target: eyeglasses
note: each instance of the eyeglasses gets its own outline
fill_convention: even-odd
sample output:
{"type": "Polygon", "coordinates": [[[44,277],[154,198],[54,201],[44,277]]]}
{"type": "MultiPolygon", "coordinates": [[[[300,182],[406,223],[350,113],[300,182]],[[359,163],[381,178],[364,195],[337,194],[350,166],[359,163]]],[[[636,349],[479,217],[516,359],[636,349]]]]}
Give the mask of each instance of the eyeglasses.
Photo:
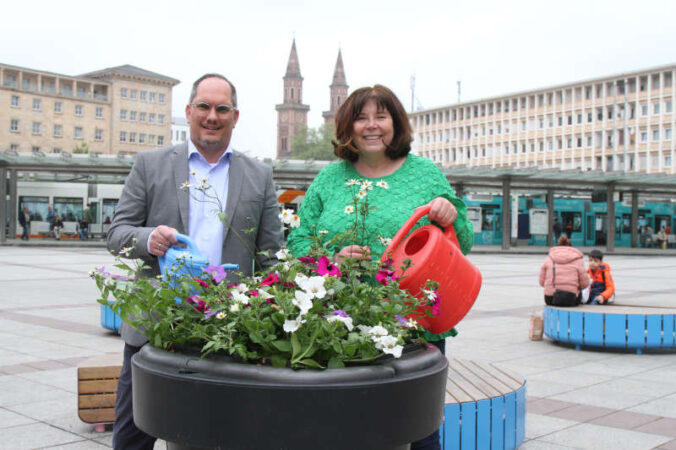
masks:
{"type": "MultiPolygon", "coordinates": [[[[196,109],[198,113],[206,115],[211,111],[212,105],[208,103],[204,102],[197,103],[191,103],[191,106],[196,109]]],[[[214,106],[216,113],[220,115],[224,115],[232,111],[236,111],[237,108],[231,105],[223,104],[214,106]]]]}

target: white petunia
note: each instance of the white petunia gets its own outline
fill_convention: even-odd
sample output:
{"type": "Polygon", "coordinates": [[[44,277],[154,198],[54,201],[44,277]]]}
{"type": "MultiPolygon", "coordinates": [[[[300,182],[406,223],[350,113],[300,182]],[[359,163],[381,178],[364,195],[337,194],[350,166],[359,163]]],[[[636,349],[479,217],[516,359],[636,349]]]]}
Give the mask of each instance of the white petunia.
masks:
{"type": "Polygon", "coordinates": [[[250,300],[248,296],[242,293],[235,291],[233,291],[231,295],[232,295],[233,300],[235,300],[235,301],[246,305],[250,303],[250,300]]]}
{"type": "Polygon", "coordinates": [[[299,316],[305,315],[312,308],[313,304],[312,299],[312,295],[306,292],[297,290],[295,293],[295,297],[291,302],[301,310],[299,316]]]}
{"type": "Polygon", "coordinates": [[[250,290],[248,286],[245,284],[243,283],[239,283],[235,288],[237,292],[242,293],[248,292],[250,290]]]}
{"type": "Polygon", "coordinates": [[[437,296],[435,291],[433,290],[422,289],[423,292],[428,300],[433,302],[437,300],[437,296]]]}
{"type": "Polygon", "coordinates": [[[380,181],[376,182],[376,186],[381,188],[388,189],[389,189],[389,186],[387,182],[383,180],[378,180],[380,181]]]}
{"type": "Polygon", "coordinates": [[[301,222],[300,217],[296,214],[294,214],[290,223],[289,222],[289,226],[292,228],[296,228],[299,227],[301,222]]]}
{"type": "Polygon", "coordinates": [[[298,330],[301,325],[306,322],[304,321],[300,315],[295,319],[292,320],[286,319],[283,325],[283,331],[288,332],[292,333],[298,330]]]}
{"type": "Polygon", "coordinates": [[[273,298],[273,296],[266,291],[264,290],[258,290],[258,295],[261,299],[266,300],[273,298]]]}
{"type": "Polygon", "coordinates": [[[240,308],[238,303],[232,303],[229,309],[230,312],[238,312],[240,308]]]}
{"type": "Polygon", "coordinates": [[[306,292],[316,298],[324,298],[327,292],[324,286],[326,280],[323,276],[319,276],[305,277],[308,278],[299,282],[297,275],[296,281],[301,288],[306,292]]]}
{"type": "Polygon", "coordinates": [[[308,276],[302,273],[298,273],[295,278],[294,280],[296,284],[300,285],[308,280],[308,276]]]}
{"type": "Polygon", "coordinates": [[[389,334],[387,330],[383,327],[379,325],[370,328],[369,332],[368,333],[374,336],[386,336],[389,334]]]}
{"type": "Polygon", "coordinates": [[[351,214],[354,213],[354,206],[350,205],[349,205],[347,206],[346,206],[344,211],[346,215],[347,214],[351,214]]]}
{"type": "Polygon", "coordinates": [[[280,261],[284,261],[288,260],[291,255],[288,249],[284,248],[283,248],[279,250],[279,251],[275,253],[275,255],[280,261]]]}
{"type": "Polygon", "coordinates": [[[343,317],[339,315],[331,315],[326,318],[327,322],[339,321],[343,323],[349,331],[352,331],[354,327],[353,322],[351,317],[343,317]]]}
{"type": "Polygon", "coordinates": [[[382,351],[387,354],[392,354],[396,358],[401,357],[403,346],[397,344],[397,338],[387,335],[388,336],[377,337],[379,338],[374,337],[375,346],[382,351]]]}

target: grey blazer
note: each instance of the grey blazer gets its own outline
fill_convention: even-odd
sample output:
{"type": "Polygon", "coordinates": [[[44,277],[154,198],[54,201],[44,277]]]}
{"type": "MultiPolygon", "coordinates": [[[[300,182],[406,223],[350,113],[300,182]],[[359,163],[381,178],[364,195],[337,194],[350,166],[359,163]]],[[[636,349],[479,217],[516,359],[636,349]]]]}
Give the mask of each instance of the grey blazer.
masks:
{"type": "MultiPolygon", "coordinates": [[[[163,225],[175,228],[181,233],[188,234],[189,194],[179,187],[188,180],[188,143],[138,154],[127,178],[107,236],[107,248],[116,253],[127,246],[133,249],[130,258],[140,258],[151,266],[153,275],[159,274],[158,258],[147,252],[146,245],[150,234],[156,226],[163,225]]],[[[226,213],[229,226],[225,228],[222,249],[222,261],[239,265],[242,273],[246,276],[253,272],[274,264],[274,258],[266,258],[256,254],[256,250],[271,250],[271,255],[278,251],[282,242],[281,226],[271,168],[257,162],[235,151],[230,162],[226,213]],[[241,232],[255,227],[254,233],[241,232]]],[[[126,343],[135,346],[142,346],[148,339],[123,321],[121,334],[126,343]]]]}

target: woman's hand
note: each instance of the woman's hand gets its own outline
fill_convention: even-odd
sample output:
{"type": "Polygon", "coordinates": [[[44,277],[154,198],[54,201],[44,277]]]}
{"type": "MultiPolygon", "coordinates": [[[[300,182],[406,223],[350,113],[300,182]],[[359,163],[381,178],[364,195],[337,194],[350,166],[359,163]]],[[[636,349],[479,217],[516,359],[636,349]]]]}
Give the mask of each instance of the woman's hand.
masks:
{"type": "Polygon", "coordinates": [[[437,197],[428,204],[431,208],[428,214],[429,220],[438,223],[441,227],[446,227],[452,224],[457,217],[457,211],[454,205],[446,199],[441,197],[437,197]]]}
{"type": "Polygon", "coordinates": [[[367,259],[371,260],[370,253],[370,248],[367,246],[350,245],[342,248],[339,252],[334,255],[334,260],[338,263],[342,263],[345,259],[350,258],[367,259]]]}

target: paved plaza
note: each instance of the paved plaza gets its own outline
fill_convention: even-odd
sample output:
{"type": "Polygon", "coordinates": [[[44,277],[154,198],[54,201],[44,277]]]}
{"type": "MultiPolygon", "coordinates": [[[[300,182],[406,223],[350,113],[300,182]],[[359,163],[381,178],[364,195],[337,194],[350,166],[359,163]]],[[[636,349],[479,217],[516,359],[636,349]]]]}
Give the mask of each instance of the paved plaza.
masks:
{"type": "MultiPolygon", "coordinates": [[[[542,309],[542,290],[536,282],[544,254],[522,254],[517,251],[490,253],[478,249],[470,258],[482,271],[484,282],[480,296],[471,312],[458,327],[460,334],[447,342],[447,354],[452,357],[498,363],[526,377],[528,398],[526,436],[522,449],[676,449],[676,353],[648,352],[641,355],[615,351],[575,350],[546,339],[538,342],[528,340],[529,315],[542,309]]],[[[12,450],[46,448],[75,450],[111,448],[111,432],[96,433],[93,425],[82,423],[77,414],[77,364],[89,357],[122,351],[123,344],[119,337],[100,326],[96,287],[86,273],[95,266],[110,265],[114,260],[99,243],[87,247],[30,245],[26,246],[0,246],[0,449],[12,450]]],[[[616,282],[618,301],[657,306],[676,306],[676,256],[657,252],[652,255],[627,254],[607,256],[616,282]]]]}

